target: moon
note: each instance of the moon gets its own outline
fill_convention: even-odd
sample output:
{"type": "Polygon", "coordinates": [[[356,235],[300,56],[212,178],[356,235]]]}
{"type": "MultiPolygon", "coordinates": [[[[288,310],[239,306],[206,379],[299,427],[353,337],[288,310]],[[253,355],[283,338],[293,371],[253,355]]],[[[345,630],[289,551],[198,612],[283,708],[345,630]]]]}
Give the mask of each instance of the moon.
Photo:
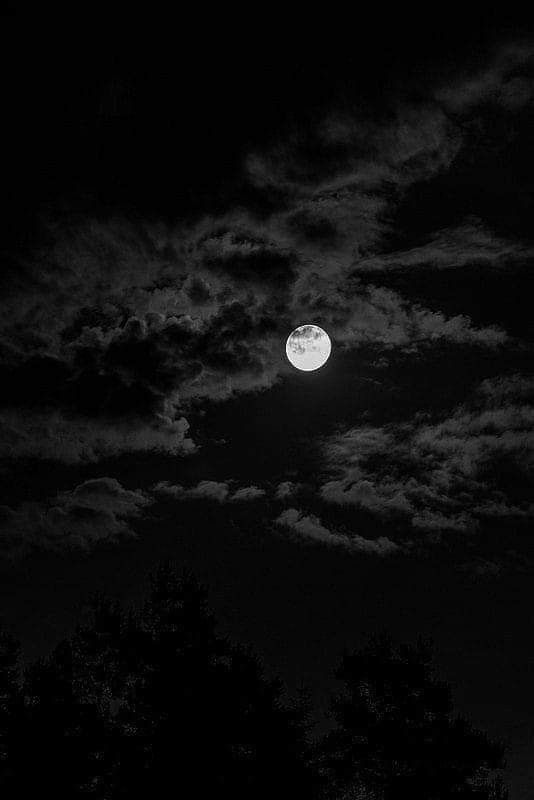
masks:
{"type": "Polygon", "coordinates": [[[323,366],[329,358],[331,351],[331,342],[327,333],[317,325],[309,324],[297,327],[289,336],[286,343],[286,354],[288,359],[293,366],[302,371],[314,371],[323,366]]]}

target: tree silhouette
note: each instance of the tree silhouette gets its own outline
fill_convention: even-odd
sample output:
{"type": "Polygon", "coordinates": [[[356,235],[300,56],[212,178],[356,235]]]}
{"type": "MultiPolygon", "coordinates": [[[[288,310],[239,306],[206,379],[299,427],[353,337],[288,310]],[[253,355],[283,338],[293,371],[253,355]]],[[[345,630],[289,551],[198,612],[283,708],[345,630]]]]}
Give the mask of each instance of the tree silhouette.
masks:
{"type": "Polygon", "coordinates": [[[5,631],[0,630],[0,796],[6,795],[14,790],[16,784],[15,743],[19,736],[20,723],[24,703],[21,685],[20,667],[19,663],[20,649],[16,640],[5,631]]]}
{"type": "Polygon", "coordinates": [[[307,703],[286,701],[280,681],[267,679],[255,654],[218,635],[203,586],[190,574],[181,575],[170,565],[162,567],[153,577],[147,601],[139,610],[125,612],[118,604],[100,596],[92,599],[89,619],[49,655],[20,674],[18,645],[11,637],[0,633],[0,784],[2,800],[50,795],[55,800],[135,800],[170,797],[220,797],[223,793],[237,800],[270,800],[277,795],[308,800],[445,800],[504,800],[506,793],[495,772],[502,764],[502,750],[452,712],[450,687],[434,678],[429,650],[424,647],[395,646],[385,637],[344,658],[337,673],[345,688],[333,701],[334,729],[311,745],[307,703]]]}
{"type": "Polygon", "coordinates": [[[48,790],[58,800],[91,796],[100,769],[99,758],[105,735],[105,721],[94,702],[87,701],[83,692],[78,692],[76,668],[72,643],[68,641],[58,646],[50,659],[40,661],[28,670],[24,686],[25,704],[23,719],[23,736],[17,749],[17,770],[19,777],[19,792],[25,796],[36,797],[48,790]]]}
{"type": "Polygon", "coordinates": [[[162,798],[171,795],[205,797],[228,792],[233,798],[272,798],[274,791],[311,794],[313,783],[311,767],[306,758],[306,727],[302,713],[283,702],[281,683],[266,678],[256,657],[215,634],[215,622],[208,609],[205,591],[191,575],[179,576],[174,569],[165,566],[153,578],[149,599],[139,613],[124,613],[117,605],[102,597],[92,600],[90,621],[79,628],[70,640],[62,642],[49,657],[28,668],[23,685],[24,701],[16,677],[16,647],[5,638],[0,664],[6,687],[1,708],[3,797],[52,795],[56,800],[71,798],[162,798]]]}
{"type": "Polygon", "coordinates": [[[149,743],[135,762],[144,766],[140,771],[128,758],[128,768],[122,770],[128,793],[148,791],[163,796],[169,786],[189,787],[201,796],[228,791],[232,797],[269,797],[288,786],[303,787],[311,774],[304,758],[305,739],[303,722],[281,701],[281,684],[265,679],[255,656],[215,635],[215,622],[207,608],[206,593],[191,574],[179,579],[173,570],[162,568],[153,580],[150,598],[140,618],[136,646],[137,669],[128,694],[128,699],[119,716],[122,724],[135,729],[136,748],[143,742],[149,743]]]}
{"type": "Polygon", "coordinates": [[[501,777],[496,771],[504,765],[502,748],[453,712],[450,687],[435,677],[429,647],[422,643],[415,646],[394,646],[388,637],[371,640],[368,646],[344,657],[335,675],[345,687],[333,700],[332,709],[336,726],[325,736],[318,749],[318,761],[322,778],[328,785],[326,796],[339,798],[364,796],[395,800],[407,798],[411,800],[487,800],[507,797],[501,777]]]}

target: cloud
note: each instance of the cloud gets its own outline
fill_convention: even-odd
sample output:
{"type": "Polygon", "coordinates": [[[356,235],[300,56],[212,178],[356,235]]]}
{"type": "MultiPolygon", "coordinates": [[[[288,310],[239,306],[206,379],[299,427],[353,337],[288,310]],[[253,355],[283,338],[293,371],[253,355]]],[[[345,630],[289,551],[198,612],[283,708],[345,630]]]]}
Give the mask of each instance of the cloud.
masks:
{"type": "Polygon", "coordinates": [[[531,496],[534,464],[534,408],[525,402],[525,396],[534,392],[534,382],[525,376],[516,375],[484,381],[468,403],[459,406],[448,416],[436,421],[420,416],[411,421],[382,427],[365,426],[351,429],[330,438],[325,445],[325,453],[332,478],[321,485],[321,495],[326,501],[341,505],[354,505],[380,517],[405,519],[414,529],[426,531],[469,531],[475,529],[482,518],[526,518],[534,516],[534,507],[531,496]]]}
{"type": "Polygon", "coordinates": [[[265,496],[265,490],[253,485],[247,487],[243,487],[235,491],[231,497],[230,500],[234,502],[246,502],[255,500],[265,496]]]}
{"type": "Polygon", "coordinates": [[[468,78],[463,77],[452,85],[442,87],[436,94],[437,99],[451,112],[462,113],[472,110],[473,107],[484,103],[502,106],[510,111],[519,109],[532,102],[534,95],[534,84],[531,77],[531,69],[534,59],[534,48],[531,43],[511,43],[499,49],[488,64],[468,78]]]}
{"type": "Polygon", "coordinates": [[[319,124],[293,134],[267,151],[251,153],[246,161],[249,179],[259,190],[278,198],[283,209],[274,213],[268,222],[273,235],[283,244],[297,249],[307,260],[322,256],[324,271],[332,274],[343,271],[353,260],[378,249],[391,231],[391,216],[406,190],[414,184],[437,175],[449,167],[462,144],[460,129],[450,120],[439,105],[430,101],[417,104],[398,104],[380,119],[371,118],[360,111],[328,114],[319,124]]]}
{"type": "Polygon", "coordinates": [[[0,373],[5,389],[1,414],[0,451],[6,457],[26,456],[93,461],[124,453],[155,450],[175,454],[189,454],[195,447],[185,433],[184,415],[191,403],[226,399],[237,394],[270,388],[287,370],[282,346],[288,333],[303,316],[320,320],[340,345],[356,348],[369,342],[407,349],[442,340],[494,347],[506,341],[505,333],[495,328],[476,329],[466,317],[449,317],[413,305],[393,291],[348,280],[346,272],[330,271],[279,242],[266,223],[260,237],[257,222],[245,231],[247,219],[233,220],[240,234],[228,232],[230,217],[222,234],[212,219],[185,233],[138,228],[119,223],[81,225],[59,237],[45,261],[46,266],[33,265],[34,274],[22,293],[15,291],[4,300],[0,325],[0,373]],[[270,268],[283,271],[268,277],[270,268]]]}
{"type": "Polygon", "coordinates": [[[379,556],[386,556],[401,551],[399,546],[386,537],[380,537],[374,540],[364,538],[356,534],[347,535],[327,529],[318,518],[312,515],[306,516],[300,511],[294,508],[290,508],[283,511],[275,521],[278,525],[286,527],[297,533],[300,537],[330,546],[344,549],[352,553],[366,553],[379,556]]]}
{"type": "Polygon", "coordinates": [[[150,421],[140,419],[112,420],[90,419],[77,415],[68,415],[54,410],[46,411],[22,411],[18,409],[7,409],[0,412],[0,458],[32,458],[61,461],[69,464],[94,462],[128,453],[156,452],[171,455],[187,455],[195,451],[195,444],[187,435],[189,424],[183,417],[173,419],[161,416],[150,421]]]}
{"type": "Polygon", "coordinates": [[[173,485],[166,481],[160,482],[155,485],[152,490],[157,495],[161,495],[173,498],[178,500],[199,499],[207,499],[216,501],[220,503],[229,502],[247,502],[259,499],[265,496],[265,490],[252,485],[239,488],[232,492],[228,482],[221,482],[209,480],[202,480],[197,485],[187,489],[180,485],[173,485]]]}
{"type": "MultiPolygon", "coordinates": [[[[432,103],[410,104],[406,103],[390,109],[387,117],[382,122],[372,119],[361,112],[328,115],[319,125],[295,132],[283,142],[279,142],[269,151],[250,153],[247,162],[248,173],[252,182],[261,187],[271,187],[291,197],[320,205],[326,201],[331,201],[330,214],[340,199],[358,204],[373,191],[378,200],[381,190],[397,186],[405,186],[428,177],[449,165],[459,146],[456,130],[439,107],[432,103]]],[[[372,229],[377,221],[372,204],[370,214],[362,213],[362,219],[372,229]]]]}
{"type": "Polygon", "coordinates": [[[208,499],[217,501],[222,503],[228,499],[229,491],[229,486],[227,483],[208,480],[204,480],[199,482],[196,486],[186,489],[179,484],[173,485],[166,481],[159,482],[153,487],[152,491],[157,494],[179,500],[186,499],[208,499]]]}
{"type": "Polygon", "coordinates": [[[307,318],[326,328],[337,346],[354,349],[370,344],[410,352],[444,342],[494,348],[509,344],[507,333],[496,326],[476,327],[467,316],[452,316],[417,305],[397,292],[379,285],[382,271],[390,269],[452,268],[473,263],[498,267],[532,255],[530,246],[495,235],[476,218],[435,232],[413,248],[392,250],[395,216],[409,190],[446,172],[469,142],[464,119],[480,98],[491,98],[502,104],[527,103],[527,96],[515,79],[531,59],[528,51],[520,46],[503,51],[483,71],[418,102],[399,102],[374,117],[357,109],[334,109],[304,130],[296,130],[270,147],[247,154],[244,175],[266,207],[262,215],[242,207],[181,224],[131,222],[120,217],[99,220],[57,215],[45,221],[42,242],[18,257],[16,274],[0,304],[0,380],[5,388],[1,412],[0,452],[10,458],[28,455],[74,462],[149,450],[185,455],[195,447],[181,428],[192,406],[268,389],[287,373],[283,344],[290,330],[307,318]],[[362,284],[357,271],[376,274],[376,285],[362,284]]]}
{"type": "MultiPolygon", "coordinates": [[[[164,233],[116,221],[99,224],[88,222],[57,231],[51,247],[25,269],[25,282],[3,298],[0,326],[0,378],[7,391],[3,393],[4,438],[0,446],[13,457],[31,450],[34,455],[52,456],[52,446],[31,446],[31,437],[46,441],[57,435],[61,443],[56,456],[70,461],[86,457],[92,460],[115,453],[152,449],[189,453],[193,445],[181,435],[183,412],[191,401],[226,398],[240,392],[267,388],[277,379],[281,357],[277,350],[272,314],[274,286],[268,287],[263,298],[248,285],[233,292],[234,283],[241,285],[244,280],[208,263],[206,254],[177,231],[164,233]],[[44,436],[32,436],[35,429],[45,430],[44,436]]],[[[246,274],[247,257],[257,265],[257,252],[250,256],[247,240],[242,241],[242,268],[246,274]]],[[[262,255],[266,274],[271,255],[262,255]]]]}
{"type": "Polygon", "coordinates": [[[197,238],[195,248],[202,260],[202,264],[209,272],[229,278],[238,284],[248,285],[255,283],[268,287],[290,284],[294,281],[299,260],[296,250],[290,247],[284,248],[275,240],[270,238],[268,226],[264,231],[251,229],[250,223],[234,218],[233,223],[228,225],[223,222],[218,228],[215,219],[213,228],[207,228],[205,235],[197,238]]]}
{"type": "Polygon", "coordinates": [[[506,401],[514,401],[524,403],[532,403],[534,400],[534,380],[531,376],[519,374],[513,374],[494,377],[483,381],[478,388],[478,392],[483,403],[488,403],[494,406],[506,401]]]}
{"type": "Polygon", "coordinates": [[[116,479],[105,477],[86,481],[72,490],[59,493],[55,498],[45,503],[25,503],[15,508],[0,506],[1,553],[4,557],[13,558],[21,557],[33,551],[54,551],[75,550],[88,551],[103,543],[115,543],[124,538],[134,537],[135,533],[130,524],[130,520],[141,517],[145,508],[154,501],[144,492],[126,490],[116,479]]]}
{"type": "Polygon", "coordinates": [[[508,550],[498,556],[489,558],[479,557],[468,561],[460,565],[459,569],[470,574],[476,578],[489,579],[493,579],[498,577],[504,573],[511,573],[515,574],[523,572],[531,572],[532,566],[532,560],[520,554],[513,550],[508,550]]]}
{"type": "Polygon", "coordinates": [[[356,272],[376,272],[389,270],[438,269],[457,269],[467,267],[476,267],[486,269],[504,269],[514,265],[523,265],[534,258],[534,247],[526,242],[503,238],[493,233],[480,220],[472,219],[461,225],[436,232],[426,243],[409,249],[371,256],[360,260],[355,265],[356,272]]]}
{"type": "Polygon", "coordinates": [[[285,481],[278,484],[275,494],[275,498],[278,500],[283,500],[293,495],[297,491],[298,487],[294,482],[289,481],[285,481]]]}
{"type": "Polygon", "coordinates": [[[400,348],[413,353],[422,347],[431,345],[437,342],[446,342],[495,348],[506,343],[509,339],[504,331],[495,326],[480,328],[474,327],[467,316],[459,315],[452,317],[412,304],[398,293],[379,286],[370,285],[355,289],[351,302],[343,304],[341,293],[334,290],[329,298],[325,293],[314,301],[317,308],[321,308],[321,302],[327,306],[326,316],[332,316],[330,327],[335,338],[346,346],[354,348],[364,344],[380,344],[390,348],[400,348]]]}

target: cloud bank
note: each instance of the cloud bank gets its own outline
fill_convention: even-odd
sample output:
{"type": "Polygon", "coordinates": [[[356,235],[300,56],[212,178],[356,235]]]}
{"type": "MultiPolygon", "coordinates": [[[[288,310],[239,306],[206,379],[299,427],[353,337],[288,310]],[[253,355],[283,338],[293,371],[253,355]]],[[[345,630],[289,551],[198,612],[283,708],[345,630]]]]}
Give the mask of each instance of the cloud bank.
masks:
{"type": "Polygon", "coordinates": [[[0,505],[0,552],[3,557],[17,558],[36,551],[47,551],[62,552],[70,550],[87,552],[102,544],[115,543],[125,538],[136,537],[129,521],[143,515],[145,509],[153,503],[152,498],[144,492],[127,490],[115,479],[106,477],[86,481],[72,490],[59,493],[56,498],[47,503],[27,502],[15,508],[0,505]]]}
{"type": "Polygon", "coordinates": [[[476,529],[480,521],[489,518],[518,519],[534,517],[532,499],[534,456],[534,407],[526,401],[534,396],[534,380],[520,375],[484,381],[469,402],[457,407],[451,414],[434,421],[422,415],[408,422],[381,427],[364,426],[347,430],[330,438],[323,448],[332,477],[321,485],[321,497],[330,503],[361,508],[377,516],[404,519],[416,530],[439,532],[453,531],[466,532],[476,529]]]}

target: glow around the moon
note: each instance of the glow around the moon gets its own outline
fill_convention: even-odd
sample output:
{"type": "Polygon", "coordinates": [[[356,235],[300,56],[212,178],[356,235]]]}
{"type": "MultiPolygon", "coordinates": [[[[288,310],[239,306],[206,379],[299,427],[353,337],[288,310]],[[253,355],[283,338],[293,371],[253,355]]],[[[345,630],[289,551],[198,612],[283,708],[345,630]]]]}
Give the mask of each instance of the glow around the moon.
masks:
{"type": "Polygon", "coordinates": [[[289,360],[297,369],[304,371],[312,371],[317,369],[324,365],[330,356],[331,350],[331,342],[327,333],[321,327],[314,325],[302,325],[295,329],[288,338],[286,344],[286,353],[289,360]]]}

